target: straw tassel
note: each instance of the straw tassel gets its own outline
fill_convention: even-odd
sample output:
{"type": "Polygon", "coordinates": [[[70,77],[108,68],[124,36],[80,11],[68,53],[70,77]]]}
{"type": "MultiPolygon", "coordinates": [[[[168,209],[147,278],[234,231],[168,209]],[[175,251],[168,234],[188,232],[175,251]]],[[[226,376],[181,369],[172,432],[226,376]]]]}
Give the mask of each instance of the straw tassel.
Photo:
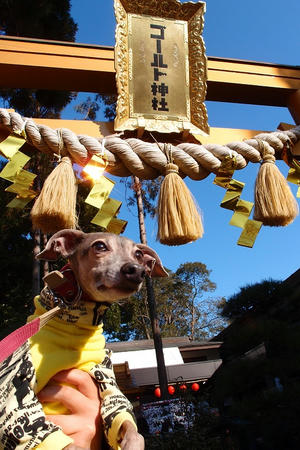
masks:
{"type": "Polygon", "coordinates": [[[268,146],[264,141],[258,140],[263,160],[255,184],[255,198],[254,219],[260,221],[265,225],[272,226],[285,226],[291,223],[297,216],[299,212],[296,200],[286,180],[277,167],[275,163],[275,156],[268,151],[268,146]]]}
{"type": "Polygon", "coordinates": [[[167,157],[168,163],[166,167],[166,175],[162,183],[160,190],[158,206],[158,233],[157,237],[162,244],[171,245],[181,245],[201,238],[203,234],[203,228],[201,218],[196,203],[184,182],[178,173],[178,166],[172,162],[171,145],[164,144],[164,151],[167,157]]]}
{"type": "Polygon", "coordinates": [[[33,207],[31,213],[33,228],[40,229],[45,233],[53,233],[66,228],[75,229],[77,225],[76,205],[77,185],[76,178],[73,170],[71,158],[65,156],[61,160],[45,181],[42,190],[33,207]]]}

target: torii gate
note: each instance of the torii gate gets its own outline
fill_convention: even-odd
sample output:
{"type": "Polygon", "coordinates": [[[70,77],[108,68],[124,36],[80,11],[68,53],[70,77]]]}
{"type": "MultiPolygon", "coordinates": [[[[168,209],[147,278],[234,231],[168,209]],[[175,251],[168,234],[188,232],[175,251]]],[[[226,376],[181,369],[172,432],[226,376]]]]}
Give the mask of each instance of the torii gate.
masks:
{"type": "MultiPolygon", "coordinates": [[[[116,93],[114,61],[114,47],[91,45],[4,36],[0,36],[0,87],[64,90],[80,92],[92,92],[106,94],[116,93]]],[[[207,100],[225,102],[252,104],[272,106],[283,106],[288,108],[296,124],[300,124],[300,68],[291,66],[214,57],[208,57],[207,100]]],[[[85,134],[95,137],[104,136],[113,132],[113,123],[76,120],[33,119],[38,123],[47,125],[52,128],[68,128],[77,134],[85,134]]],[[[202,139],[203,143],[220,143],[251,138],[258,133],[258,130],[246,130],[222,128],[211,128],[209,136],[202,139]]]]}
{"type": "MultiPolygon", "coordinates": [[[[4,36],[0,36],[0,88],[28,88],[111,94],[116,93],[114,61],[114,47],[109,47],[4,36]]],[[[208,57],[207,66],[207,100],[215,101],[274,106],[284,106],[288,108],[296,124],[300,124],[300,68],[273,64],[223,58],[208,57]]],[[[113,134],[113,123],[76,120],[63,120],[34,118],[34,122],[54,128],[67,128],[76,133],[98,138],[113,134]]],[[[219,128],[211,128],[209,136],[201,138],[202,143],[224,144],[226,142],[249,139],[258,134],[260,130],[254,130],[219,128]]],[[[286,124],[280,124],[283,130],[292,127],[286,124]]],[[[2,133],[0,125],[0,138],[2,133]]]]}

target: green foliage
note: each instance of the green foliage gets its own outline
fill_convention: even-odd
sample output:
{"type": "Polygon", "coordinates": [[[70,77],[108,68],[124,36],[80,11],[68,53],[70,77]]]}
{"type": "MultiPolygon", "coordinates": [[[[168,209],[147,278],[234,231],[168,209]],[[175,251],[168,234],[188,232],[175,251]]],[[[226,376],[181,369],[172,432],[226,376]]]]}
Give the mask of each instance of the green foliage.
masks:
{"type": "Polygon", "coordinates": [[[298,423],[300,384],[300,332],[297,326],[297,317],[299,317],[298,294],[295,287],[291,288],[287,283],[267,281],[242,288],[239,295],[232,297],[226,306],[226,315],[236,319],[222,336],[224,343],[222,347],[223,366],[215,373],[211,387],[212,401],[221,408],[225,400],[231,399],[225,411],[226,417],[243,448],[242,439],[246,432],[258,437],[261,443],[261,448],[268,450],[279,449],[299,449],[300,435],[298,423]],[[257,358],[250,357],[245,352],[262,343],[266,346],[266,353],[257,358]]]}
{"type": "Polygon", "coordinates": [[[237,380],[236,374],[237,370],[241,370],[241,378],[243,375],[245,384],[242,390],[235,392],[236,397],[232,406],[226,414],[226,418],[235,435],[241,439],[241,434],[246,432],[247,426],[251,426],[252,434],[259,437],[262,442],[262,448],[266,450],[281,449],[298,449],[300,442],[300,434],[298,417],[300,412],[299,400],[300,390],[300,385],[299,381],[291,381],[283,386],[282,392],[278,390],[273,386],[268,387],[264,381],[267,379],[272,380],[267,362],[260,361],[259,365],[252,363],[247,365],[236,367],[233,378],[228,375],[227,383],[233,387],[237,380]]]}
{"type": "Polygon", "coordinates": [[[217,285],[209,279],[211,271],[207,269],[206,265],[200,262],[188,262],[180,265],[176,272],[176,277],[181,286],[189,290],[187,300],[185,320],[190,324],[188,335],[193,339],[201,339],[211,337],[223,329],[226,325],[226,321],[221,319],[219,312],[220,306],[223,302],[223,299],[204,296],[205,293],[213,292],[217,285]]]}
{"type": "Polygon", "coordinates": [[[56,118],[60,118],[60,113],[77,95],[73,93],[64,91],[58,91],[23,89],[1,89],[0,94],[5,106],[14,109],[22,115],[27,117],[56,118]]]}
{"type": "MultiPolygon", "coordinates": [[[[160,189],[161,184],[163,180],[163,176],[161,176],[153,180],[144,180],[140,182],[141,193],[143,202],[143,209],[145,217],[148,215],[152,218],[156,217],[157,211],[157,199],[160,189]]],[[[136,207],[136,197],[134,191],[132,194],[126,197],[128,207],[136,207]]],[[[125,184],[125,188],[135,190],[134,184],[126,179],[120,181],[125,184]]]]}
{"type": "Polygon", "coordinates": [[[103,95],[97,94],[95,99],[101,102],[102,102],[105,108],[104,109],[104,114],[107,119],[111,121],[115,119],[116,113],[116,108],[117,96],[115,95],[103,95]]]}
{"type": "MultiPolygon", "coordinates": [[[[65,41],[74,41],[76,36],[77,26],[70,15],[70,0],[32,0],[28,1],[20,0],[0,0],[0,28],[3,34],[15,36],[46,39],[65,41]]],[[[27,89],[0,89],[0,95],[3,100],[5,106],[13,108],[21,114],[27,117],[59,117],[61,110],[76,96],[73,93],[64,91],[55,91],[27,89]]]]}
{"type": "Polygon", "coordinates": [[[28,1],[20,0],[0,0],[0,8],[1,12],[0,21],[0,29],[7,35],[34,38],[48,39],[66,41],[74,41],[77,29],[77,27],[70,15],[70,0],[32,0],[28,1]]]}
{"type": "MultiPolygon", "coordinates": [[[[229,359],[232,359],[241,355],[252,349],[267,339],[268,333],[272,327],[271,323],[263,318],[259,318],[256,320],[248,320],[246,319],[239,323],[241,325],[232,326],[228,335],[224,338],[224,342],[222,348],[222,357],[225,361],[229,359]]],[[[274,325],[276,330],[277,323],[274,325]]]]}
{"type": "MultiPolygon", "coordinates": [[[[208,299],[202,295],[206,292],[212,290],[216,287],[208,278],[209,272],[204,264],[196,262],[183,264],[176,272],[169,271],[169,277],[152,280],[156,302],[157,314],[162,337],[190,336],[194,339],[204,339],[223,329],[226,323],[218,314],[219,299],[208,299]]],[[[146,339],[152,337],[152,329],[148,309],[146,288],[144,285],[139,292],[130,298],[127,302],[120,306],[114,305],[106,315],[105,324],[105,329],[110,339],[146,339]]]]}
{"type": "MultiPolygon", "coordinates": [[[[38,263],[33,261],[32,253],[36,242],[34,242],[29,214],[32,203],[23,210],[10,209],[5,207],[14,196],[4,191],[8,183],[0,179],[0,203],[2,210],[0,221],[0,265],[2,272],[1,280],[0,319],[1,338],[24,323],[32,305],[32,291],[33,265],[38,263]]],[[[66,41],[75,41],[77,26],[70,15],[70,0],[0,0],[0,26],[1,34],[23,37],[47,39],[66,41]]],[[[61,110],[75,97],[71,92],[27,89],[1,89],[0,94],[5,107],[13,108],[23,115],[29,117],[59,117],[61,110]]],[[[53,167],[49,162],[49,158],[34,151],[30,163],[24,168],[31,170],[38,175],[35,187],[38,191],[43,181],[53,167]]]]}
{"type": "Polygon", "coordinates": [[[186,262],[188,263],[181,264],[179,268],[177,269],[176,274],[180,280],[184,283],[189,283],[192,287],[194,296],[198,296],[203,292],[207,292],[215,290],[216,286],[215,283],[211,282],[208,277],[212,271],[208,270],[205,264],[198,262],[186,262]]]}
{"type": "Polygon", "coordinates": [[[32,259],[33,241],[30,234],[31,229],[31,225],[28,214],[28,209],[22,210],[18,210],[5,207],[14,196],[4,191],[8,184],[5,180],[0,179],[0,206],[1,210],[0,223],[0,265],[1,269],[0,286],[1,293],[0,304],[0,339],[19,326],[25,323],[28,314],[32,304],[32,259]]]}
{"type": "Polygon", "coordinates": [[[83,115],[83,120],[96,120],[96,115],[100,108],[100,103],[99,103],[94,100],[89,96],[84,100],[84,101],[74,107],[74,110],[78,113],[83,115]]]}
{"type": "MultiPolygon", "coordinates": [[[[143,285],[140,291],[130,298],[122,306],[114,305],[106,315],[105,324],[105,330],[109,335],[111,339],[139,339],[152,338],[151,322],[148,310],[146,287],[143,285]]],[[[182,295],[182,289],[179,293],[178,287],[174,281],[175,275],[169,271],[169,277],[154,280],[153,284],[162,336],[182,336],[187,330],[186,326],[180,327],[179,322],[183,323],[184,305],[184,301],[182,295]]]]}
{"type": "Polygon", "coordinates": [[[100,109],[104,107],[104,115],[108,120],[113,121],[116,115],[116,109],[117,95],[111,95],[95,94],[93,98],[89,96],[82,102],[74,107],[75,111],[83,115],[83,120],[96,120],[97,113],[100,109]]]}
{"type": "Polygon", "coordinates": [[[277,299],[283,292],[279,289],[281,286],[281,282],[273,280],[265,280],[259,283],[250,284],[240,288],[240,291],[229,298],[224,305],[222,312],[222,316],[230,319],[234,319],[243,316],[245,313],[266,307],[275,295],[277,299]]]}

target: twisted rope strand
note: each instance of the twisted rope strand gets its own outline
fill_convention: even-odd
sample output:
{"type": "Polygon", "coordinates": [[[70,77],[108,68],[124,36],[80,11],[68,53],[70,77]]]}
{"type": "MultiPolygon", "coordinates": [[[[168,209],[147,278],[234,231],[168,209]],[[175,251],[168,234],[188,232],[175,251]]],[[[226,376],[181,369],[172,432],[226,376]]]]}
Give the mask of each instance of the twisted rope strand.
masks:
{"type": "MultiPolygon", "coordinates": [[[[243,169],[249,162],[258,163],[268,156],[272,159],[276,152],[281,152],[285,146],[293,146],[300,138],[300,125],[287,131],[276,130],[270,133],[261,133],[253,138],[241,142],[235,141],[231,142],[226,145],[182,143],[176,146],[172,146],[172,153],[174,162],[179,168],[180,176],[188,176],[192,179],[199,180],[206,178],[211,172],[216,173],[225,157],[235,157],[236,163],[236,169],[243,169]],[[263,156],[260,143],[263,142],[263,156]]],[[[23,118],[20,114],[0,108],[0,124],[13,133],[19,133],[24,129],[27,142],[35,147],[41,152],[49,154],[61,154],[61,156],[68,156],[75,162],[81,165],[85,165],[91,156],[102,151],[102,139],[83,135],[77,135],[69,129],[63,128],[58,132],[47,126],[37,124],[31,119],[23,118]]],[[[121,177],[135,175],[142,179],[153,179],[164,174],[167,162],[166,156],[158,149],[157,144],[148,143],[134,138],[122,139],[117,135],[105,137],[105,152],[108,163],[108,171],[113,175],[121,177]]]]}

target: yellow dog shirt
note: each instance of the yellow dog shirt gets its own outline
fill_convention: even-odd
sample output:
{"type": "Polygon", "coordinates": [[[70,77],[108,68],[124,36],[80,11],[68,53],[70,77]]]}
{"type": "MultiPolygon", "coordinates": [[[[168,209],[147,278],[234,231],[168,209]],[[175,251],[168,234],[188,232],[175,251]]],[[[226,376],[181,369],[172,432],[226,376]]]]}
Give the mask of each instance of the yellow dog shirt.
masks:
{"type": "MultiPolygon", "coordinates": [[[[0,372],[0,406],[4,413],[4,418],[0,425],[0,448],[7,450],[26,450],[34,448],[53,450],[61,450],[73,440],[65,435],[59,427],[45,420],[45,414],[61,414],[62,410],[55,405],[46,405],[43,410],[36,395],[58,371],[74,368],[86,371],[93,377],[98,386],[101,399],[101,413],[106,437],[110,446],[115,449],[119,448],[117,440],[121,425],[126,419],[135,424],[131,404],[118,388],[113,371],[109,352],[105,347],[105,340],[103,333],[102,317],[108,306],[104,304],[80,300],[76,306],[62,308],[58,315],[47,323],[41,330],[4,362],[0,372]]],[[[52,307],[50,299],[45,288],[34,300],[36,309],[34,315],[28,319],[31,320],[41,315],[52,307]]]]}

